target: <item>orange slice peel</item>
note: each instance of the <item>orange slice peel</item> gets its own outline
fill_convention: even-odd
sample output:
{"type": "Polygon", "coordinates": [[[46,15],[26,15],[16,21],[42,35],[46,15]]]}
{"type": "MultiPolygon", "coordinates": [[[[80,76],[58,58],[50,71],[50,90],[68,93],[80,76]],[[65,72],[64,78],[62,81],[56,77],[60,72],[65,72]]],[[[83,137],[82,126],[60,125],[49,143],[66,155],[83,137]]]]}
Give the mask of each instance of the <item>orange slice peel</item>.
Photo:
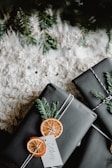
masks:
{"type": "Polygon", "coordinates": [[[34,157],[40,157],[44,155],[46,151],[46,145],[44,140],[40,138],[35,136],[36,137],[31,137],[27,143],[27,149],[29,152],[30,153],[34,155],[34,157]]]}
{"type": "Polygon", "coordinates": [[[40,129],[43,136],[54,135],[55,138],[57,138],[61,135],[63,131],[63,127],[62,123],[58,120],[54,118],[49,118],[45,120],[41,123],[40,129]]]}

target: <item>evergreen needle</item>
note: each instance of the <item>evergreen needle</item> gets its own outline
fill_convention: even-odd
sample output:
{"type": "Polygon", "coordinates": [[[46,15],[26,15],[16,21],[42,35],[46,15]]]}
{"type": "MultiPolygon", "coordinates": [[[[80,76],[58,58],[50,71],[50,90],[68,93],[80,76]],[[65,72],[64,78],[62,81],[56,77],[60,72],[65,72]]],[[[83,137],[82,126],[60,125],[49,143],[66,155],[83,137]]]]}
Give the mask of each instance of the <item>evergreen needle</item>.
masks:
{"type": "Polygon", "coordinates": [[[47,119],[48,117],[44,106],[42,101],[39,99],[37,99],[36,102],[36,106],[39,111],[41,115],[42,119],[47,119]]]}
{"type": "Polygon", "coordinates": [[[38,99],[36,101],[36,107],[41,115],[42,119],[44,120],[48,118],[55,118],[55,117],[58,112],[59,102],[52,102],[50,105],[49,102],[45,99],[47,98],[42,98],[42,100],[38,99]]]}
{"type": "Polygon", "coordinates": [[[4,24],[0,24],[0,39],[1,39],[4,33],[4,24]]]}
{"type": "Polygon", "coordinates": [[[93,91],[91,92],[93,96],[100,100],[104,100],[105,98],[105,97],[101,92],[93,91]]]}

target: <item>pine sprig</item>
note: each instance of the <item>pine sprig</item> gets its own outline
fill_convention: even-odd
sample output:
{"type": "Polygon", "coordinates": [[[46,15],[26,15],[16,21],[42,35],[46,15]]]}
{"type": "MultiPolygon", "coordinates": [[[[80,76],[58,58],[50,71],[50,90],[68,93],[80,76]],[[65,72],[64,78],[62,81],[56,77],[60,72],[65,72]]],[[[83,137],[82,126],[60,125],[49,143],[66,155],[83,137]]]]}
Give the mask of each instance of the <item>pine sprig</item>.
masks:
{"type": "Polygon", "coordinates": [[[17,25],[19,28],[19,32],[20,30],[21,34],[28,36],[31,34],[31,28],[29,24],[29,20],[27,16],[25,14],[21,9],[21,8],[17,11],[16,22],[17,20],[17,25]]]}
{"type": "Polygon", "coordinates": [[[108,72],[105,73],[105,74],[107,86],[107,88],[110,94],[112,94],[112,74],[108,72]]]}
{"type": "Polygon", "coordinates": [[[51,13],[48,11],[40,11],[38,15],[39,17],[39,22],[40,30],[45,30],[49,28],[52,28],[55,23],[56,25],[57,21],[56,14],[52,13],[51,13]]]}
{"type": "Polygon", "coordinates": [[[30,24],[29,18],[24,12],[21,8],[17,9],[13,9],[8,20],[6,21],[5,25],[5,29],[6,31],[10,29],[10,28],[14,31],[19,34],[20,40],[22,43],[23,46],[23,42],[26,42],[26,44],[30,44],[35,45],[36,43],[36,38],[35,40],[32,36],[32,26],[30,24]]]}
{"type": "Polygon", "coordinates": [[[0,39],[1,39],[5,31],[4,30],[4,24],[0,24],[0,39]]]}
{"type": "Polygon", "coordinates": [[[94,91],[90,92],[92,93],[92,95],[98,99],[102,100],[102,102],[105,98],[105,96],[100,92],[94,91]]]}
{"type": "Polygon", "coordinates": [[[56,14],[52,13],[51,10],[47,10],[43,11],[40,11],[38,15],[39,17],[39,23],[40,31],[42,31],[39,41],[39,45],[42,50],[43,55],[44,54],[50,50],[51,49],[56,50],[57,48],[57,39],[51,36],[49,32],[49,28],[52,28],[54,24],[55,25],[57,23],[57,19],[56,14]]]}
{"type": "MultiPolygon", "coordinates": [[[[31,26],[29,16],[23,11],[21,7],[17,7],[13,6],[8,18],[5,22],[4,25],[0,24],[0,38],[2,37],[3,33],[9,31],[7,30],[12,30],[16,32],[18,34],[20,41],[22,45],[22,46],[32,44],[30,45],[35,45],[37,44],[37,40],[32,36],[32,31],[33,27],[31,26]]],[[[50,9],[49,8],[45,10],[41,10],[38,12],[39,24],[40,29],[41,33],[38,43],[43,54],[44,54],[50,50],[51,49],[56,50],[57,48],[57,39],[54,37],[49,33],[49,29],[53,27],[57,22],[57,18],[56,13],[55,13],[50,9]]]]}
{"type": "Polygon", "coordinates": [[[43,54],[44,54],[50,50],[51,49],[52,49],[56,50],[57,48],[57,39],[52,37],[51,35],[50,37],[50,34],[46,32],[43,32],[43,33],[40,38],[39,41],[39,45],[42,50],[43,54]]]}
{"type": "MultiPolygon", "coordinates": [[[[91,94],[95,97],[103,102],[104,100],[105,102],[105,104],[107,105],[107,109],[111,114],[112,112],[112,100],[106,100],[106,97],[100,92],[96,91],[92,91],[91,94]]],[[[105,80],[107,85],[107,89],[109,92],[111,96],[112,94],[112,74],[110,72],[106,72],[105,74],[104,72],[105,80]]]]}
{"type": "Polygon", "coordinates": [[[57,102],[52,102],[50,105],[49,102],[45,99],[47,98],[42,98],[42,100],[38,99],[36,101],[36,107],[41,115],[41,118],[44,120],[48,118],[56,118],[56,115],[58,112],[59,103],[57,102]]]}
{"type": "Polygon", "coordinates": [[[50,104],[49,104],[45,98],[41,98],[43,99],[41,100],[46,112],[47,116],[47,118],[50,118],[51,114],[50,104]]]}
{"type": "Polygon", "coordinates": [[[107,109],[111,114],[112,112],[112,102],[111,100],[108,104],[107,102],[107,109]]]}
{"type": "Polygon", "coordinates": [[[47,119],[47,116],[48,118],[44,105],[45,107],[45,103],[42,103],[44,102],[39,99],[37,99],[36,102],[36,107],[39,111],[41,115],[41,117],[43,120],[47,119]]]}
{"type": "Polygon", "coordinates": [[[37,40],[31,36],[28,36],[20,35],[20,41],[22,46],[24,46],[26,44],[27,45],[31,45],[29,44],[33,45],[36,45],[37,44],[37,40]]]}
{"type": "Polygon", "coordinates": [[[55,118],[59,118],[57,116],[58,109],[60,108],[58,108],[59,106],[59,102],[55,102],[54,104],[54,101],[51,105],[51,109],[52,113],[51,112],[51,117],[55,118]]]}

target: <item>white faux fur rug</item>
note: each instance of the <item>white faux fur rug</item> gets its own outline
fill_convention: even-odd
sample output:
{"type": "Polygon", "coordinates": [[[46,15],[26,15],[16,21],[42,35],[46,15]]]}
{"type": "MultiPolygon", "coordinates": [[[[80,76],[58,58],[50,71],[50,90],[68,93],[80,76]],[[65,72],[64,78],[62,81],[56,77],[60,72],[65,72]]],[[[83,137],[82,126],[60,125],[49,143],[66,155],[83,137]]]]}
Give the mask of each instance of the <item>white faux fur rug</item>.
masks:
{"type": "MultiPolygon", "coordinates": [[[[20,122],[28,111],[35,99],[41,92],[48,83],[53,83],[62,88],[68,92],[70,92],[76,96],[79,94],[77,90],[72,83],[71,80],[98,62],[105,57],[112,57],[112,41],[110,41],[109,48],[106,53],[106,47],[108,43],[108,37],[105,30],[101,30],[87,34],[85,40],[83,38],[84,34],[83,30],[76,27],[72,27],[66,24],[62,24],[60,19],[58,23],[54,28],[50,30],[50,33],[57,37],[58,41],[58,50],[51,51],[45,55],[43,55],[38,46],[26,46],[22,48],[17,35],[13,32],[3,36],[3,38],[0,42],[0,129],[4,129],[8,131],[12,131],[14,126],[18,125],[18,118],[20,122]]],[[[36,16],[31,16],[31,23],[33,26],[33,36],[38,40],[40,33],[38,25],[38,20],[36,16]]]]}

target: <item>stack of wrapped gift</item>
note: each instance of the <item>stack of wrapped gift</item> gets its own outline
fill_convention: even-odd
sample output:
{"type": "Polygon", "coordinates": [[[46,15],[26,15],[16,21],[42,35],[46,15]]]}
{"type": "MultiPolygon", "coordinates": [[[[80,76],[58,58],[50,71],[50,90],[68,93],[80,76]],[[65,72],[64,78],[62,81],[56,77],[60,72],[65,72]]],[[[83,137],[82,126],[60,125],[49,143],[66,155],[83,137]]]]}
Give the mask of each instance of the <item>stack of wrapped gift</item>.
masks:
{"type": "MultiPolygon", "coordinates": [[[[59,162],[55,158],[51,157],[46,161],[44,162],[42,157],[37,158],[33,157],[30,161],[26,166],[26,167],[31,168],[35,168],[54,167],[60,167],[60,168],[64,166],[68,159],[82,140],[85,135],[95,120],[97,115],[91,110],[79,101],[72,96],[67,94],[67,93],[56,86],[52,84],[48,84],[42,93],[39,98],[39,100],[42,100],[42,97],[46,99],[48,103],[57,102],[59,102],[59,109],[61,109],[59,115],[59,121],[62,123],[63,127],[63,131],[60,137],[56,139],[58,150],[62,161],[61,165],[60,163],[56,163],[56,165],[53,165],[52,161],[54,158],[54,162],[59,162]],[[69,100],[70,96],[72,98],[69,100]]],[[[35,102],[33,106],[26,116],[14,134],[10,141],[1,153],[1,157],[3,161],[7,162],[11,161],[12,163],[17,165],[17,167],[21,167],[21,168],[25,167],[23,164],[29,154],[29,153],[26,146],[28,138],[31,137],[42,137],[40,130],[40,126],[42,122],[42,117],[36,106],[35,102]]],[[[52,155],[52,152],[56,149],[50,149],[52,155]]]]}
{"type": "Polygon", "coordinates": [[[82,154],[82,159],[79,167],[82,168],[100,168],[98,167],[107,168],[111,168],[112,166],[112,156],[110,148],[112,140],[112,95],[112,64],[111,59],[107,58],[105,58],[100,62],[83,73],[79,76],[73,80],[74,84],[76,85],[87,101],[89,105],[89,106],[98,116],[96,122],[97,126],[107,135],[107,138],[103,136],[93,129],[92,128],[87,138],[85,145],[86,146],[85,150],[82,154]]]}

